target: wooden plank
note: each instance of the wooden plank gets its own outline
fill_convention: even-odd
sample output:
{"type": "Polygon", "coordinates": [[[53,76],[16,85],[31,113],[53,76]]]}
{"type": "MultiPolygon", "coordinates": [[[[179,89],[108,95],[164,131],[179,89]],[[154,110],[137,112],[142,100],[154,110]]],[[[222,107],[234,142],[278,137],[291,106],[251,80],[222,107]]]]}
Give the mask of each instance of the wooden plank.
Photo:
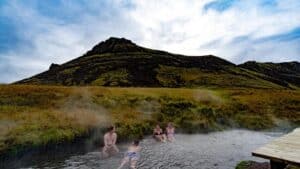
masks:
{"type": "Polygon", "coordinates": [[[287,163],[293,164],[300,165],[300,128],[297,128],[292,132],[288,134],[276,139],[268,144],[252,152],[252,155],[272,160],[275,160],[287,163]]]}

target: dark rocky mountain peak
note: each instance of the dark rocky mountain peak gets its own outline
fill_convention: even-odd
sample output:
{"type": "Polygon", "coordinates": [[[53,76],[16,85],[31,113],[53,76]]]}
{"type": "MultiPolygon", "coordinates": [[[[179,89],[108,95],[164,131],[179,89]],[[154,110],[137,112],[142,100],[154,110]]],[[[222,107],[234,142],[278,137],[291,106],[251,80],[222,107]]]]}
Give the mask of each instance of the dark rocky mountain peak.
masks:
{"type": "Polygon", "coordinates": [[[59,69],[60,65],[58,64],[52,63],[49,68],[49,70],[55,70],[59,69]]]}
{"type": "Polygon", "coordinates": [[[275,63],[267,62],[263,63],[252,61],[237,65],[213,55],[195,56],[189,56],[138,46],[129,39],[112,37],[99,43],[84,55],[62,64],[51,64],[50,68],[46,71],[26,79],[17,82],[14,84],[35,84],[58,85],[64,85],[68,86],[79,85],[106,86],[139,87],[211,87],[228,87],[261,88],[296,89],[300,88],[300,66],[299,62],[293,62],[275,63]]]}
{"type": "Polygon", "coordinates": [[[124,38],[110,37],[110,38],[97,44],[97,45],[92,48],[92,50],[88,51],[86,55],[93,55],[107,53],[115,53],[134,52],[141,52],[145,50],[144,48],[138,46],[130,40],[124,38]]]}

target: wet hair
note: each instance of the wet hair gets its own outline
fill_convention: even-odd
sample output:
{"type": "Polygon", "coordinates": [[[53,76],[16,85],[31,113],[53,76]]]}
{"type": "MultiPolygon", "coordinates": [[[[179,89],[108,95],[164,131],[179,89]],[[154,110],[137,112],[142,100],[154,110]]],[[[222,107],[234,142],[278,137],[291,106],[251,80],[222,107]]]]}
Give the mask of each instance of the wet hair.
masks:
{"type": "Polygon", "coordinates": [[[133,145],[138,146],[140,141],[138,140],[134,140],[133,143],[133,145]]]}
{"type": "Polygon", "coordinates": [[[112,131],[114,128],[114,126],[109,126],[107,129],[108,132],[112,131]]]}

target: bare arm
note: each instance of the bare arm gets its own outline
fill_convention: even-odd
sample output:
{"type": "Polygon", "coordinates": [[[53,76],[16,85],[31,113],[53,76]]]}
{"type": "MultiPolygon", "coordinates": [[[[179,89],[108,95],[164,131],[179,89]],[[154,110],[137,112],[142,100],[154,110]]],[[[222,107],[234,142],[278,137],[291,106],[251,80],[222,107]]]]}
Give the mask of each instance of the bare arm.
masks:
{"type": "Polygon", "coordinates": [[[108,146],[107,135],[105,133],[104,138],[104,146],[108,146]]]}
{"type": "Polygon", "coordinates": [[[114,133],[114,138],[113,143],[115,146],[117,139],[117,135],[118,134],[114,133]]]}

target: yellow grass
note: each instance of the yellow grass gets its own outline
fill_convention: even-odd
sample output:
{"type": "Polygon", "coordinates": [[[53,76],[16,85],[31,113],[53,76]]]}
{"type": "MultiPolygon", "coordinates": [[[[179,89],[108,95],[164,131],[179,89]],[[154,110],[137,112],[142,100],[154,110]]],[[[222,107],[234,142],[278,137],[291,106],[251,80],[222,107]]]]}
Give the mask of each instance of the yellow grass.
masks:
{"type": "Polygon", "coordinates": [[[241,89],[243,88],[227,89],[217,89],[199,88],[195,89],[179,88],[135,88],[79,87],[47,86],[21,85],[0,85],[0,154],[6,152],[14,152],[16,153],[24,148],[68,141],[87,134],[93,129],[98,128],[102,128],[111,124],[115,124],[120,137],[124,139],[138,137],[151,132],[153,125],[160,123],[164,126],[167,122],[171,121],[175,124],[179,131],[188,132],[193,132],[217,130],[221,130],[233,127],[241,127],[251,129],[265,129],[277,126],[277,119],[286,121],[292,125],[300,126],[300,91],[285,90],[241,89]]]}

